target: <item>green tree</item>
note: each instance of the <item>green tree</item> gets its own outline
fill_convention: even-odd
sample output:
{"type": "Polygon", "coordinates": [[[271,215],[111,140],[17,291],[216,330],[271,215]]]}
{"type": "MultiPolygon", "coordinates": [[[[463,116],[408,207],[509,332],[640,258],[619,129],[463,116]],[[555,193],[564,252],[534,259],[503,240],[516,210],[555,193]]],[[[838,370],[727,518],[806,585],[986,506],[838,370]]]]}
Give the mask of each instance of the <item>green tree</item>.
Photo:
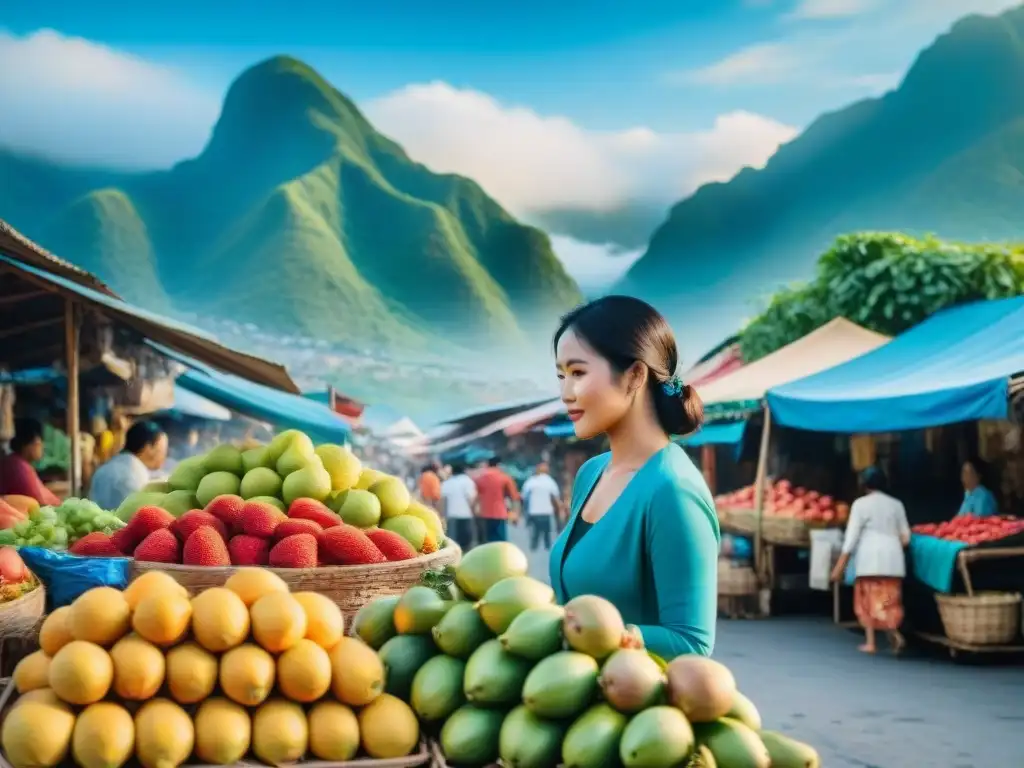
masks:
{"type": "Polygon", "coordinates": [[[973,300],[1006,298],[1024,293],[1024,244],[964,244],[947,242],[931,236],[916,238],[897,233],[864,232],[841,236],[818,260],[815,278],[810,283],[787,287],[771,296],[762,312],[747,325],[741,335],[742,353],[749,363],[795,341],[839,315],[872,330],[889,335],[899,334],[944,308],[973,300]]]}

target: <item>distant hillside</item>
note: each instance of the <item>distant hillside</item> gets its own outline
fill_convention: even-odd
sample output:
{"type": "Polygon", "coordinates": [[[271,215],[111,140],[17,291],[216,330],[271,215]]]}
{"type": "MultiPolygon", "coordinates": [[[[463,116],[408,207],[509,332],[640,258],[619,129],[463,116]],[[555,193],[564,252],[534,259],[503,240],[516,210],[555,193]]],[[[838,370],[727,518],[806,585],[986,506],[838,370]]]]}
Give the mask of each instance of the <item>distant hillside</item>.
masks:
{"type": "Polygon", "coordinates": [[[559,263],[544,232],[518,223],[473,181],[454,175],[438,175],[411,160],[400,146],[378,133],[351,102],[300,61],[280,56],[250,68],[229,89],[220,118],[202,155],[164,171],[134,175],[72,169],[0,151],[0,216],[59,255],[100,276],[128,299],[150,307],[198,313],[253,323],[265,329],[366,346],[409,347],[439,337],[468,346],[513,346],[550,327],[554,316],[581,299],[578,288],[559,263]]]}
{"type": "Polygon", "coordinates": [[[897,230],[915,234],[930,232],[952,240],[995,241],[1024,238],[1024,24],[1024,7],[996,17],[967,16],[920,55],[898,89],[878,99],[863,101],[818,119],[800,136],[779,149],[763,170],[745,169],[727,183],[707,184],[673,208],[666,222],[654,233],[647,251],[616,288],[647,297],[671,314],[692,356],[737,330],[743,319],[756,313],[756,300],[782,283],[810,277],[815,259],[839,234],[861,230],[897,230]]]}

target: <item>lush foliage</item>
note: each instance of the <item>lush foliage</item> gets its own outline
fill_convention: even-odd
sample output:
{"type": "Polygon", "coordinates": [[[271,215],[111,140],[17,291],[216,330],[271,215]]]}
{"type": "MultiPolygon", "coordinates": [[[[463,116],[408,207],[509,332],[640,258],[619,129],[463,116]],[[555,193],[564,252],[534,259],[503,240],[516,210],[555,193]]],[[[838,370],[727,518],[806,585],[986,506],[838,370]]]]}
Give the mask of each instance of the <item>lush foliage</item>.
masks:
{"type": "Polygon", "coordinates": [[[969,245],[946,242],[933,237],[918,239],[895,233],[858,233],[840,237],[818,261],[816,277],[808,284],[785,288],[772,296],[763,312],[748,324],[741,337],[743,355],[748,361],[758,359],[790,343],[839,315],[870,329],[889,335],[899,334],[943,308],[972,300],[1006,298],[1024,293],[1024,246],[989,244],[969,245]]]}

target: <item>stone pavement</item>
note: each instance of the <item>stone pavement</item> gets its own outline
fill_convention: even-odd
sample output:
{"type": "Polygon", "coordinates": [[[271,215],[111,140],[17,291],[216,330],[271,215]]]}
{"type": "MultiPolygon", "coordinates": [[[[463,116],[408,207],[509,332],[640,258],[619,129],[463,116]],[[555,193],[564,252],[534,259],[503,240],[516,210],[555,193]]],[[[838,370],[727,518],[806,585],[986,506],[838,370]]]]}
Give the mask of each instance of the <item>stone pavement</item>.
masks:
{"type": "MultiPolygon", "coordinates": [[[[817,746],[824,768],[1019,768],[1024,766],[1024,667],[966,662],[957,664],[944,655],[909,655],[898,660],[884,653],[872,658],[856,651],[862,636],[836,627],[826,618],[782,618],[757,621],[719,621],[715,657],[733,669],[742,690],[760,707],[767,728],[783,731],[817,746]]],[[[547,552],[529,553],[532,576],[547,581],[547,552]]],[[[511,527],[510,539],[526,551],[528,540],[524,526],[511,527]]]]}

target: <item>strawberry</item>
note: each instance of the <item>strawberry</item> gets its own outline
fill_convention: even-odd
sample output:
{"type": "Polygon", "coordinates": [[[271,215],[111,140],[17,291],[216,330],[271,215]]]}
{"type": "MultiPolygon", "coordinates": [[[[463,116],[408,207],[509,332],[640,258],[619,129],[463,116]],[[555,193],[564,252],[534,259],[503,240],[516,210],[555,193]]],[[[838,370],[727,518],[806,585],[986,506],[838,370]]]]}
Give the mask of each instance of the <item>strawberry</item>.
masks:
{"type": "Polygon", "coordinates": [[[215,567],[227,566],[231,564],[227,547],[219,532],[211,526],[201,526],[194,531],[186,541],[182,551],[182,563],[186,565],[206,566],[215,567]]]}
{"type": "Polygon", "coordinates": [[[275,528],[273,536],[276,541],[292,535],[303,533],[311,534],[316,538],[319,543],[322,539],[324,529],[317,523],[311,520],[305,519],[285,519],[275,528]]]}
{"type": "Polygon", "coordinates": [[[249,501],[245,505],[236,523],[236,529],[247,535],[269,538],[273,535],[277,525],[288,518],[277,508],[265,502],[249,501]]]}
{"type": "Polygon", "coordinates": [[[318,564],[318,550],[316,538],[312,534],[306,533],[298,533],[281,539],[269,552],[269,566],[279,568],[315,568],[318,564]]]}
{"type": "Polygon", "coordinates": [[[131,537],[140,542],[154,531],[168,528],[175,519],[171,513],[157,506],[144,506],[137,510],[126,525],[126,529],[130,530],[131,537]]]}
{"type": "Polygon", "coordinates": [[[180,541],[185,542],[191,534],[200,526],[207,525],[216,529],[227,542],[228,536],[227,528],[222,520],[207,512],[202,510],[192,510],[179,517],[170,525],[169,530],[177,536],[180,541]]]}
{"type": "Polygon", "coordinates": [[[312,520],[325,529],[339,525],[343,523],[342,519],[321,502],[310,498],[300,498],[292,502],[288,510],[288,518],[312,520]]]}
{"type": "Polygon", "coordinates": [[[76,541],[67,551],[74,555],[94,557],[119,557],[123,556],[121,551],[112,541],[108,534],[101,532],[92,532],[76,541]]]}
{"type": "Polygon", "coordinates": [[[240,566],[258,566],[267,565],[270,548],[270,544],[268,540],[258,537],[240,534],[232,537],[228,543],[228,550],[230,558],[232,564],[240,566]]]}
{"type": "Polygon", "coordinates": [[[126,526],[114,532],[110,537],[111,544],[123,555],[131,556],[141,539],[135,537],[132,532],[126,526]]]}
{"type": "Polygon", "coordinates": [[[135,549],[134,554],[135,559],[141,561],[177,564],[181,562],[181,546],[178,540],[169,530],[164,528],[155,530],[143,539],[135,549]]]}
{"type": "Polygon", "coordinates": [[[245,505],[245,501],[237,495],[225,494],[216,497],[207,504],[205,511],[221,520],[229,530],[233,529],[245,505]]]}
{"type": "Polygon", "coordinates": [[[343,565],[369,564],[386,562],[388,560],[368,536],[361,530],[351,525],[343,524],[326,529],[324,533],[323,549],[326,555],[325,560],[332,563],[343,565]]]}
{"type": "Polygon", "coordinates": [[[398,534],[387,530],[378,529],[365,532],[367,536],[389,561],[396,561],[405,560],[417,557],[418,553],[408,541],[398,534]]]}

